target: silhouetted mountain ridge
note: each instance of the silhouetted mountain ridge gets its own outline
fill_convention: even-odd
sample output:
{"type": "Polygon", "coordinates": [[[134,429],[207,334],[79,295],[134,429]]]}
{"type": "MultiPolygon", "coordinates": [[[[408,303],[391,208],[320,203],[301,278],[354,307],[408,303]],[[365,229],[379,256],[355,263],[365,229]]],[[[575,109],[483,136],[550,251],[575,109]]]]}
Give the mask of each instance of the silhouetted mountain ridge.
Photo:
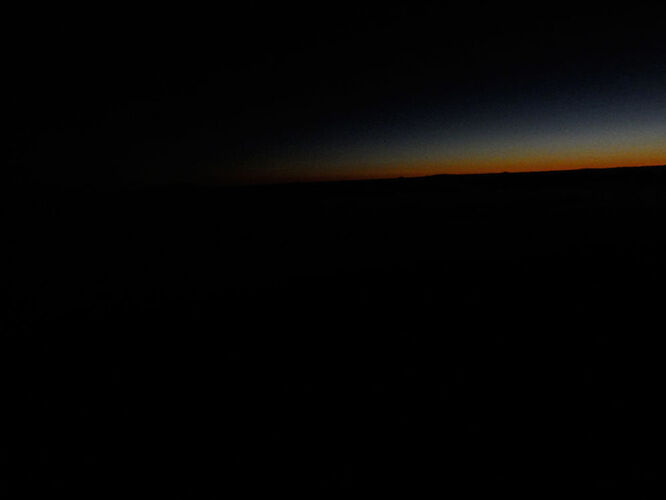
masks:
{"type": "Polygon", "coordinates": [[[156,186],[106,190],[24,186],[3,196],[5,252],[2,292],[3,369],[9,388],[11,429],[27,426],[30,432],[14,432],[9,446],[16,469],[11,484],[43,493],[91,491],[106,483],[113,492],[136,490],[194,493],[224,489],[335,491],[427,491],[446,483],[446,491],[541,491],[547,483],[565,491],[646,492],[659,475],[645,448],[659,422],[660,321],[665,267],[666,168],[638,168],[243,187],[156,186]]]}

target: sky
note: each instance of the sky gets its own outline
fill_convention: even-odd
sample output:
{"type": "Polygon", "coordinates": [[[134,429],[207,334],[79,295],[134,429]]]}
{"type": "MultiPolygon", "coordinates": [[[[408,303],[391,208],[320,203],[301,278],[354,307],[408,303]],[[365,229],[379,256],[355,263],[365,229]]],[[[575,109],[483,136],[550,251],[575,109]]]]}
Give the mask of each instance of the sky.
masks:
{"type": "Polygon", "coordinates": [[[92,7],[86,11],[58,7],[52,12],[16,12],[7,37],[12,50],[6,66],[10,75],[6,114],[11,124],[9,173],[16,178],[65,183],[164,182],[180,181],[219,184],[248,184],[492,172],[666,164],[666,44],[660,32],[659,14],[639,5],[587,9],[576,3],[541,4],[530,9],[521,4],[470,2],[464,5],[323,3],[313,7],[287,3],[269,8],[249,1],[242,6],[214,11],[92,7]]]}

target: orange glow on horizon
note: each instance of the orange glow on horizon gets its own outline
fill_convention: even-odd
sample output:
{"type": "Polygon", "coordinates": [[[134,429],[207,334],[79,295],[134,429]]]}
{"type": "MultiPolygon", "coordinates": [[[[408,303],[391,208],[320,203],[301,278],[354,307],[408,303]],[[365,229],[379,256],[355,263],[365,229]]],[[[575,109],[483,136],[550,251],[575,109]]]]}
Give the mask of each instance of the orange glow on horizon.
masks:
{"type": "MultiPolygon", "coordinates": [[[[577,163],[564,161],[533,163],[529,164],[518,162],[504,162],[490,163],[484,166],[459,164],[455,167],[446,165],[424,165],[417,168],[411,167],[407,168],[391,167],[360,168],[356,171],[334,172],[318,175],[298,175],[294,173],[290,175],[267,175],[258,182],[251,182],[259,184],[314,182],[327,182],[365,180],[375,180],[397,178],[415,178],[439,175],[474,175],[508,173],[563,171],[628,167],[657,166],[666,165],[666,158],[649,161],[639,160],[619,162],[609,162],[601,159],[577,163]]],[[[244,184],[243,179],[238,179],[238,184],[244,184]]]]}
{"type": "Polygon", "coordinates": [[[488,151],[473,151],[441,159],[436,157],[420,159],[415,155],[414,159],[390,161],[373,160],[365,161],[352,158],[348,161],[341,159],[327,161],[320,158],[314,158],[310,161],[291,161],[284,159],[271,162],[272,166],[255,164],[236,169],[233,176],[226,175],[224,179],[220,178],[224,183],[237,185],[340,181],[422,177],[449,174],[481,174],[556,171],[666,165],[666,143],[657,145],[647,144],[633,148],[612,151],[605,151],[599,148],[589,148],[584,151],[541,150],[530,148],[520,151],[498,151],[496,155],[488,151]]]}

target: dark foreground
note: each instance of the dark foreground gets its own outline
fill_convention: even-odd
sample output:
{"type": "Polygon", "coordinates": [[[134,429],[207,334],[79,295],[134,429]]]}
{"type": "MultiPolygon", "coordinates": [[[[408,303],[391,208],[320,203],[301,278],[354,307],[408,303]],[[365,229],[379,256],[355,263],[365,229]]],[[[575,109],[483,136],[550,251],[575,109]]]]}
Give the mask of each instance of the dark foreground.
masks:
{"type": "Polygon", "coordinates": [[[3,246],[9,250],[2,265],[2,357],[4,405],[3,456],[4,493],[98,497],[174,493],[195,498],[333,492],[416,495],[431,491],[457,498],[504,494],[534,498],[571,496],[647,498],[650,487],[658,486],[662,393],[666,167],[596,171],[457,177],[226,189],[183,186],[94,190],[38,187],[6,189],[3,195],[3,246]]]}

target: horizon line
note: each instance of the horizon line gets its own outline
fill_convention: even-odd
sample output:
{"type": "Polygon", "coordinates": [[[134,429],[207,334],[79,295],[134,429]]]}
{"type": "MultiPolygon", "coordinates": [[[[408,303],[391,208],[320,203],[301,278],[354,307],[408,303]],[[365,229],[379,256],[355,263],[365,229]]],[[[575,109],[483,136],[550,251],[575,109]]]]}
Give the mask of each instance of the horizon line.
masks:
{"type": "MultiPolygon", "coordinates": [[[[464,172],[460,171],[436,173],[422,175],[378,176],[368,176],[337,178],[327,178],[303,180],[296,179],[292,180],[262,181],[243,183],[223,183],[217,182],[213,184],[219,187],[249,187],[272,186],[288,186],[299,185],[356,182],[381,181],[404,180],[413,180],[430,178],[435,177],[475,177],[503,175],[538,174],[573,172],[645,168],[666,167],[666,164],[648,164],[646,165],[625,165],[603,166],[599,167],[595,166],[553,169],[535,170],[504,170],[473,172],[464,172]]],[[[191,184],[209,184],[207,183],[193,182],[191,184]]]]}

